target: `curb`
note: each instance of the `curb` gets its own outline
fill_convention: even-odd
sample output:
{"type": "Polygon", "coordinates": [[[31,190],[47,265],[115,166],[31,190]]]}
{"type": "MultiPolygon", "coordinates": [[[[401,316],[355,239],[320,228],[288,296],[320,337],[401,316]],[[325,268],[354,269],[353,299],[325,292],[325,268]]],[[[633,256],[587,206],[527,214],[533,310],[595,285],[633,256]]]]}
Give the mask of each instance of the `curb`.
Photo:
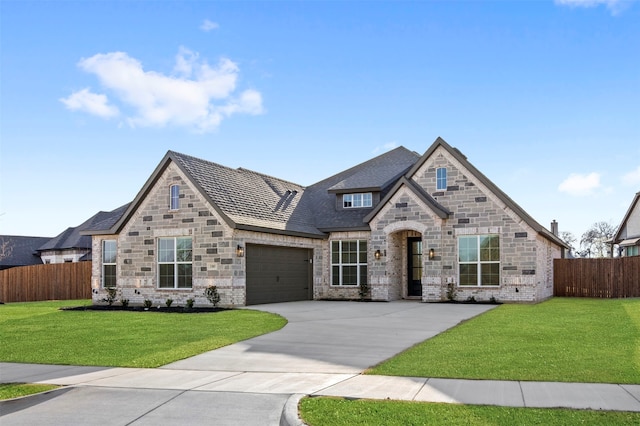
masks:
{"type": "Polygon", "coordinates": [[[288,399],[285,404],[283,408],[279,425],[282,426],[308,426],[299,418],[298,409],[298,405],[300,400],[307,395],[301,394],[292,394],[288,399]]]}

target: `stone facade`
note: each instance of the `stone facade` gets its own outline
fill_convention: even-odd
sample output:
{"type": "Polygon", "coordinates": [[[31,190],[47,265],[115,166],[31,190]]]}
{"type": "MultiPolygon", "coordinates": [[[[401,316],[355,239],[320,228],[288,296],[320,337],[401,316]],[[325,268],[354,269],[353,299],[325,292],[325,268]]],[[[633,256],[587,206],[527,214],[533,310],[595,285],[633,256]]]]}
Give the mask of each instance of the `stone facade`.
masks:
{"type": "Polygon", "coordinates": [[[384,248],[388,253],[383,262],[377,262],[372,265],[372,280],[382,298],[388,300],[407,298],[406,287],[406,241],[409,236],[421,236],[423,244],[422,301],[444,301],[451,297],[447,292],[448,286],[452,284],[456,300],[464,301],[472,298],[477,301],[536,302],[552,296],[553,290],[552,259],[561,255],[560,249],[542,237],[526,223],[445,149],[439,148],[416,172],[411,178],[440,204],[453,212],[449,219],[442,219],[409,188],[405,186],[399,189],[396,193],[370,223],[373,245],[384,248]],[[500,286],[482,287],[458,286],[458,237],[466,235],[489,235],[500,235],[500,286]],[[436,190],[436,168],[447,168],[447,190],[436,190]],[[431,248],[436,255],[429,260],[428,253],[431,248]]]}
{"type": "Polygon", "coordinates": [[[93,235],[93,301],[100,304],[107,294],[102,284],[102,240],[115,240],[117,249],[117,299],[128,299],[132,305],[142,305],[145,300],[151,300],[154,306],[162,306],[168,298],[178,306],[184,306],[190,298],[199,306],[210,305],[203,293],[208,286],[216,286],[221,296],[220,306],[245,306],[247,258],[237,255],[236,248],[254,244],[310,249],[312,254],[313,299],[360,299],[360,287],[332,285],[332,242],[338,241],[366,240],[368,297],[377,301],[413,299],[429,302],[445,301],[452,298],[461,301],[539,302],[553,295],[553,259],[562,256],[562,247],[532,227],[530,218],[523,218],[523,212],[515,211],[512,203],[460,156],[446,146],[436,146],[433,151],[414,166],[414,172],[404,180],[399,180],[393,190],[381,201],[384,205],[375,206],[368,221],[369,229],[343,230],[327,233],[326,238],[289,235],[285,232],[262,232],[258,229],[233,227],[182,169],[171,161],[141,193],[135,207],[115,235],[93,235]],[[491,235],[499,237],[499,286],[459,286],[459,246],[460,236],[491,235]],[[158,238],[190,237],[192,241],[192,288],[166,289],[158,287],[158,238]],[[408,289],[409,273],[409,241],[416,238],[422,241],[421,296],[411,296],[408,289]],[[170,186],[180,185],[180,209],[170,210],[170,186]],[[447,169],[447,189],[437,189],[437,168],[447,169]]]}

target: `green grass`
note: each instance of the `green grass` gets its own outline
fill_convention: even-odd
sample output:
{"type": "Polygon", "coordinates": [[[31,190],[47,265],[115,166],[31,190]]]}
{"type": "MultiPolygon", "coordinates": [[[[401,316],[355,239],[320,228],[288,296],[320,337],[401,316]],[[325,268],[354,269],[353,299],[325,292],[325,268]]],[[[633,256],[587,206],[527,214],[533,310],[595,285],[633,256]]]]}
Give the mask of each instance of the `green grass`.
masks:
{"type": "Polygon", "coordinates": [[[45,384],[36,384],[14,383],[0,383],[0,400],[3,400],[21,397],[38,393],[58,388],[59,386],[55,385],[45,384]]]}
{"type": "Polygon", "coordinates": [[[330,425],[334,426],[381,425],[389,426],[434,425],[503,425],[507,426],[518,425],[575,425],[579,424],[596,425],[640,425],[640,413],[555,409],[516,408],[506,407],[427,403],[399,401],[350,400],[331,398],[303,398],[300,404],[301,416],[308,425],[315,426],[330,425]]]}
{"type": "Polygon", "coordinates": [[[280,329],[286,324],[286,320],[279,315],[249,310],[233,310],[211,313],[178,314],[174,313],[112,311],[60,311],[60,307],[88,304],[88,301],[57,301],[51,302],[13,303],[0,306],[0,361],[76,365],[135,367],[155,367],[280,329]]]}
{"type": "Polygon", "coordinates": [[[527,305],[506,304],[470,320],[414,347],[368,371],[368,374],[426,377],[512,380],[615,383],[640,384],[640,299],[597,299],[555,298],[540,304],[527,305]]]}

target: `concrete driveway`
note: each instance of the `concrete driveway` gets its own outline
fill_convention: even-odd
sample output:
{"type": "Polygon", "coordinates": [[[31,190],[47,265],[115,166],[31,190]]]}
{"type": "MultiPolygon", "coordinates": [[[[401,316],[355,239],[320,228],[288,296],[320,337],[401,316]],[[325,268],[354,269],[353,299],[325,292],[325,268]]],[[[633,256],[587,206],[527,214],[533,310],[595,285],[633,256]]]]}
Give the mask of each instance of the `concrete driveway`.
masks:
{"type": "MultiPolygon", "coordinates": [[[[281,314],[289,323],[281,330],[167,365],[158,369],[140,369],[33,365],[0,363],[2,381],[52,383],[71,386],[51,393],[18,400],[0,402],[0,425],[76,424],[89,425],[159,424],[188,425],[213,423],[223,425],[275,425],[288,424],[284,419],[294,419],[293,424],[297,423],[297,407],[289,398],[294,394],[329,394],[337,386],[347,386],[350,380],[358,380],[362,371],[410,347],[493,307],[488,305],[427,304],[405,301],[382,303],[307,301],[254,306],[250,308],[281,314]]],[[[401,385],[395,386],[383,376],[384,385],[367,383],[366,389],[402,389],[403,395],[416,386],[407,386],[405,378],[397,378],[401,385]]]]}
{"type": "Polygon", "coordinates": [[[167,365],[161,368],[185,370],[300,373],[345,373],[356,374],[385,360],[422,341],[494,307],[493,305],[462,304],[428,304],[412,301],[380,302],[303,301],[253,306],[249,308],[280,314],[288,320],[288,324],[281,330],[167,365]]]}

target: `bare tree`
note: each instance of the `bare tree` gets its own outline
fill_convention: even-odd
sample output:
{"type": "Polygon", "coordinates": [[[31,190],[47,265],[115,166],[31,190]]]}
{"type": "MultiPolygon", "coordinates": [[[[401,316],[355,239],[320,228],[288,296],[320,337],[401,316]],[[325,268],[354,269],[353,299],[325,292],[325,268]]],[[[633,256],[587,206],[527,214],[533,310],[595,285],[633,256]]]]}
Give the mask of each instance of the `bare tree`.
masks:
{"type": "Polygon", "coordinates": [[[573,233],[566,231],[562,231],[559,236],[561,240],[565,242],[569,247],[569,251],[575,253],[576,251],[575,242],[576,244],[577,239],[573,233]]]}
{"type": "Polygon", "coordinates": [[[0,261],[1,261],[11,256],[11,255],[13,251],[13,245],[11,241],[3,238],[4,239],[0,239],[0,261]]]}
{"type": "Polygon", "coordinates": [[[580,244],[582,252],[581,253],[583,257],[606,257],[610,255],[610,242],[613,238],[617,230],[617,227],[605,221],[601,221],[593,224],[581,237],[580,244]]]}

